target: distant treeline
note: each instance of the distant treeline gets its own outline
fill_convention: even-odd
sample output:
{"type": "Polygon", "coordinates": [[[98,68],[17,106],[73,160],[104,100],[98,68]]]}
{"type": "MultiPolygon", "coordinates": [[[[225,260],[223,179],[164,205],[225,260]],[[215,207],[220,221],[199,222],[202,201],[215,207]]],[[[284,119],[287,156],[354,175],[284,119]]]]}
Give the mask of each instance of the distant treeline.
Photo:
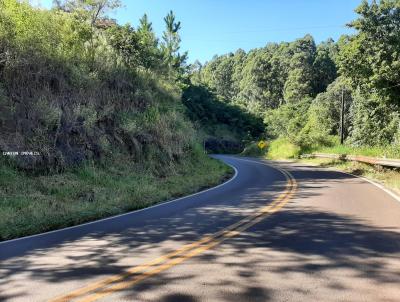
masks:
{"type": "Polygon", "coordinates": [[[210,153],[239,153],[243,151],[245,144],[263,135],[265,129],[262,118],[258,117],[251,113],[247,112],[238,106],[219,100],[217,96],[204,86],[197,86],[192,84],[184,89],[182,100],[187,109],[186,111],[191,120],[195,123],[203,134],[204,148],[210,153]]]}
{"type": "Polygon", "coordinates": [[[363,1],[356,11],[359,17],[348,25],[356,31],[354,35],[343,36],[336,42],[331,39],[317,45],[310,35],[290,43],[271,43],[262,48],[252,50],[248,52],[241,50],[222,56],[217,56],[203,66],[199,62],[192,65],[192,83],[209,88],[223,103],[240,106],[244,110],[263,118],[267,128],[266,135],[270,137],[284,137],[303,147],[337,144],[340,128],[342,97],[344,101],[344,123],[343,132],[347,143],[357,146],[377,146],[400,145],[400,0],[383,0],[378,2],[363,1]]]}

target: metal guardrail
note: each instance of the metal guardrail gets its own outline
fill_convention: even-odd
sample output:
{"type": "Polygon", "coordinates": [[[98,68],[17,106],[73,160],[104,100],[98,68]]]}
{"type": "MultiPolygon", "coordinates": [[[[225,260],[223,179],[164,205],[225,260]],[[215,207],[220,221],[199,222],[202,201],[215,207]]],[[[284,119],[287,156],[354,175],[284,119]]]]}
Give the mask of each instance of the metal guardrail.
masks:
{"type": "Polygon", "coordinates": [[[305,158],[326,158],[351,161],[366,163],[369,164],[395,168],[400,168],[400,160],[398,159],[393,159],[379,158],[364,156],[355,155],[337,154],[314,153],[312,154],[305,154],[300,157],[305,158]]]}

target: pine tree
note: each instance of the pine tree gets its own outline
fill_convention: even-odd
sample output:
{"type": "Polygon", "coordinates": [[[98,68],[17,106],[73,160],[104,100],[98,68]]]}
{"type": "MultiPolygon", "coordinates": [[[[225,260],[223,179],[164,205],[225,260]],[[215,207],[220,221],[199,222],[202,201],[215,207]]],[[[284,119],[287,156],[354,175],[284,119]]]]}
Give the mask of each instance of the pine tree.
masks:
{"type": "Polygon", "coordinates": [[[163,41],[162,45],[161,45],[165,63],[168,69],[168,75],[170,79],[173,77],[174,73],[178,76],[183,73],[182,68],[186,60],[187,56],[186,52],[182,55],[179,53],[181,40],[179,32],[181,28],[181,22],[176,22],[174,13],[171,10],[164,19],[166,27],[162,37],[163,41]]]}

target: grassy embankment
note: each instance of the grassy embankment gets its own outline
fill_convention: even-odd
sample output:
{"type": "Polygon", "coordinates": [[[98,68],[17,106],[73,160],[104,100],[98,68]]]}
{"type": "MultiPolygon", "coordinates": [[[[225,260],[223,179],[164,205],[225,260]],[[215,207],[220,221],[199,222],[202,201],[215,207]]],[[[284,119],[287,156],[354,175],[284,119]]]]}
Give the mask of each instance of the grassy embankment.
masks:
{"type": "Polygon", "coordinates": [[[308,153],[319,153],[342,154],[362,155],[376,157],[400,158],[400,151],[390,147],[363,147],[357,148],[349,146],[343,146],[339,145],[331,147],[315,147],[311,149],[303,150],[298,146],[291,143],[286,139],[282,138],[271,141],[267,150],[261,153],[255,143],[247,147],[243,155],[252,156],[259,156],[273,160],[285,160],[289,159],[294,161],[322,167],[332,168],[368,178],[378,182],[400,194],[400,171],[397,169],[392,169],[355,162],[332,159],[310,158],[300,158],[300,155],[308,153]]]}
{"type": "Polygon", "coordinates": [[[34,176],[25,174],[4,163],[0,167],[0,240],[4,240],[61,228],[150,206],[159,202],[168,200],[192,193],[217,184],[228,178],[233,172],[231,168],[214,159],[210,159],[198,152],[197,156],[191,156],[183,159],[177,164],[163,177],[157,176],[151,168],[125,160],[110,160],[103,164],[92,165],[88,164],[59,174],[34,176]]]}
{"type": "Polygon", "coordinates": [[[141,208],[219,183],[230,173],[228,167],[206,157],[198,146],[198,135],[188,118],[182,100],[181,68],[169,63],[178,59],[176,53],[164,52],[169,48],[161,46],[150,26],[142,25],[142,30],[120,25],[107,18],[108,6],[102,8],[97,4],[73,7],[67,11],[61,8],[49,10],[33,7],[27,1],[1,0],[0,5],[0,103],[0,154],[9,151],[35,151],[39,156],[16,156],[13,160],[0,155],[0,241],[56,229],[141,208]]]}

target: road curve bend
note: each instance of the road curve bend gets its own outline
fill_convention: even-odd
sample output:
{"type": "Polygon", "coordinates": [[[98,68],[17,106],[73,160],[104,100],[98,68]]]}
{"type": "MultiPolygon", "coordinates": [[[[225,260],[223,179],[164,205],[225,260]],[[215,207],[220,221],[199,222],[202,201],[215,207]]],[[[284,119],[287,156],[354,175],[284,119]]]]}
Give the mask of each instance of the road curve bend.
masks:
{"type": "Polygon", "coordinates": [[[236,176],[224,184],[209,190],[150,208],[76,227],[11,241],[0,243],[0,301],[199,301],[400,301],[400,203],[386,192],[362,179],[342,173],[295,163],[273,162],[230,156],[215,156],[238,170],[236,176]]]}

